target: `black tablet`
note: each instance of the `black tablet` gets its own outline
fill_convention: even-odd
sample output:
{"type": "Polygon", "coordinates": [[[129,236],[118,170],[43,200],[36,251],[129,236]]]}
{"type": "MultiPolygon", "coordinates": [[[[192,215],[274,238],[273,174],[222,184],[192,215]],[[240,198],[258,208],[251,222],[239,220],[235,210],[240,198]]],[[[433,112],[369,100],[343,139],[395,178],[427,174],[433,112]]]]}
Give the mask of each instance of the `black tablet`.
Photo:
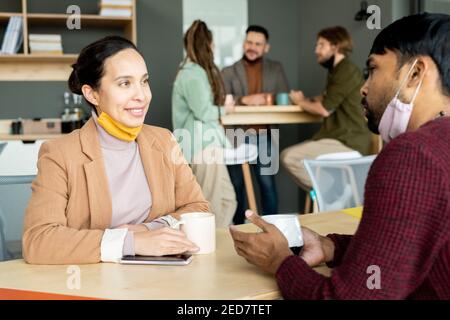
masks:
{"type": "Polygon", "coordinates": [[[187,265],[193,260],[193,256],[189,254],[177,254],[179,255],[155,256],[138,256],[140,255],[132,256],[124,256],[119,263],[124,264],[132,264],[155,265],[187,265]]]}

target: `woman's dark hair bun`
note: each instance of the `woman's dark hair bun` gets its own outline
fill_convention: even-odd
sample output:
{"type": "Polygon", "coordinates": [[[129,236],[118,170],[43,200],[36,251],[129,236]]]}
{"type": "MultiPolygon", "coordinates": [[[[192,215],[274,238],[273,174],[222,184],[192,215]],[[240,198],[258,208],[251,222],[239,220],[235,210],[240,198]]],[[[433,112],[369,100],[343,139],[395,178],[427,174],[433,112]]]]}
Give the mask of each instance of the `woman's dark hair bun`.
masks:
{"type": "Polygon", "coordinates": [[[68,81],[68,85],[71,92],[75,94],[82,95],[82,89],[81,91],[82,85],[80,82],[78,75],[77,68],[76,64],[73,64],[72,67],[73,69],[68,81]]]}

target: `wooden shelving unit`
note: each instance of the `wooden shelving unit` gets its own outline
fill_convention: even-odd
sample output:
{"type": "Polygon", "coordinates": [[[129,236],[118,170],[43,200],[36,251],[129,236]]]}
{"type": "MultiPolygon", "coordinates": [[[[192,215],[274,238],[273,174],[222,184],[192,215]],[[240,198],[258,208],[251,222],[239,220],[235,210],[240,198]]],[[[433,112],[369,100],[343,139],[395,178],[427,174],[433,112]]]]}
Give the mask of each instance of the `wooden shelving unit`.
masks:
{"type": "Polygon", "coordinates": [[[0,12],[0,22],[8,21],[10,17],[15,16],[22,16],[22,14],[20,13],[14,13],[4,12],[0,12]]]}
{"type": "MultiPolygon", "coordinates": [[[[22,12],[0,12],[0,23],[4,24],[8,22],[9,18],[13,16],[19,16],[23,17],[23,52],[12,55],[0,55],[0,81],[67,81],[71,71],[71,66],[76,60],[78,55],[75,53],[69,53],[61,55],[50,55],[30,54],[28,46],[28,37],[30,27],[39,26],[51,27],[56,26],[63,27],[70,16],[69,14],[48,13],[34,13],[28,12],[27,7],[28,2],[33,0],[16,0],[21,2],[22,12]]],[[[83,27],[108,28],[108,27],[121,28],[125,37],[137,44],[136,17],[136,0],[133,0],[132,17],[109,17],[92,14],[80,14],[81,23],[83,27]]]]}
{"type": "Polygon", "coordinates": [[[52,55],[38,54],[16,54],[10,55],[0,56],[0,61],[7,62],[12,62],[16,63],[25,62],[65,62],[69,63],[75,61],[79,55],[75,54],[52,55]]]}

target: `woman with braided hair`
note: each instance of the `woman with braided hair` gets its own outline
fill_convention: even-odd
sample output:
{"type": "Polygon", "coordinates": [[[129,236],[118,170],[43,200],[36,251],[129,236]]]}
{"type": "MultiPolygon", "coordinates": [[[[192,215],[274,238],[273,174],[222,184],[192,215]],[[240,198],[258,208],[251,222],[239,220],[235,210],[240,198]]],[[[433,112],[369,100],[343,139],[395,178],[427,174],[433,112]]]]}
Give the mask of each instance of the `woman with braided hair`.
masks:
{"type": "Polygon", "coordinates": [[[184,44],[186,56],[179,69],[174,85],[172,99],[172,117],[175,136],[183,136],[182,142],[178,139],[185,156],[188,160],[206,199],[210,202],[213,211],[216,215],[216,227],[225,227],[231,223],[237,204],[234,190],[225,164],[221,161],[215,161],[221,153],[224,148],[231,148],[231,144],[227,139],[223,128],[220,122],[220,115],[233,108],[234,102],[230,101],[225,102],[225,92],[219,69],[214,63],[213,46],[213,40],[212,33],[204,22],[200,20],[195,20],[184,36],[184,44]]]}

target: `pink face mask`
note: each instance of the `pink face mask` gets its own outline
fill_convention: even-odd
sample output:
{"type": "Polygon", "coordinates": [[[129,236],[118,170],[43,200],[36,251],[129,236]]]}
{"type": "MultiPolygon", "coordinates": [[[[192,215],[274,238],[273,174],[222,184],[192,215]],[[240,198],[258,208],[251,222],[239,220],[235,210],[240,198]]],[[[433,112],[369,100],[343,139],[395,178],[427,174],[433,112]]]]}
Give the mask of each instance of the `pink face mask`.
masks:
{"type": "Polygon", "coordinates": [[[401,134],[407,131],[408,126],[413,109],[413,105],[416,98],[420,89],[422,84],[422,79],[418,86],[410,103],[404,103],[398,98],[401,90],[405,84],[409,77],[417,61],[417,58],[408,72],[406,78],[402,82],[399,89],[394,97],[388,105],[382,117],[378,128],[381,136],[383,140],[387,143],[401,134]]]}

